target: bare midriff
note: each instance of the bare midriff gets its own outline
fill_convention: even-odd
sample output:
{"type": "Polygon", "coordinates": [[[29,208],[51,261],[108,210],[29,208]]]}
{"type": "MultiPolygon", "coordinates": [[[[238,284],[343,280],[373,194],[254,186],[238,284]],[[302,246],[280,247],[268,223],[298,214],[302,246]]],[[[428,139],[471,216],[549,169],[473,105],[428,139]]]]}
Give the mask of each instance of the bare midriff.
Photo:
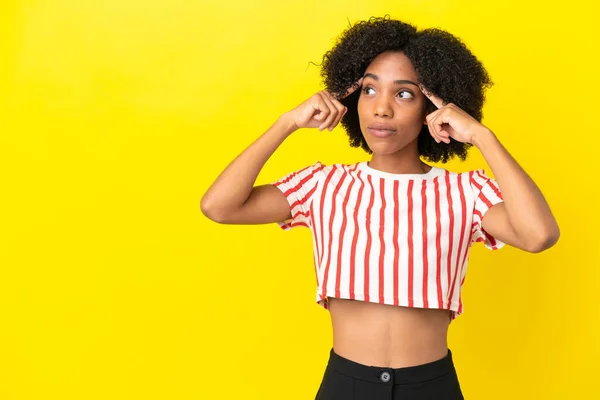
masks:
{"type": "Polygon", "coordinates": [[[329,309],[331,316],[333,335],[333,348],[335,353],[343,357],[364,365],[392,368],[398,368],[419,365],[438,360],[446,356],[448,352],[447,334],[451,318],[451,310],[412,308],[344,299],[329,298],[329,309]]]}

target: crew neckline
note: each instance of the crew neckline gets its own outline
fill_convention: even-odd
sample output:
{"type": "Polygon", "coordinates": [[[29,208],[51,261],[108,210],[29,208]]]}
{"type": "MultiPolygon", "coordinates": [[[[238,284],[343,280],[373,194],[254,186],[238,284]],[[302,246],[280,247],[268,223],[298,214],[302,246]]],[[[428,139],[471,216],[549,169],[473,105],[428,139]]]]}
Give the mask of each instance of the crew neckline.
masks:
{"type": "Polygon", "coordinates": [[[445,171],[444,169],[430,165],[431,168],[428,172],[419,174],[417,173],[394,173],[386,172],[379,170],[370,167],[368,161],[359,162],[359,168],[367,174],[384,178],[399,180],[416,180],[421,179],[423,180],[433,178],[442,175],[445,171]]]}

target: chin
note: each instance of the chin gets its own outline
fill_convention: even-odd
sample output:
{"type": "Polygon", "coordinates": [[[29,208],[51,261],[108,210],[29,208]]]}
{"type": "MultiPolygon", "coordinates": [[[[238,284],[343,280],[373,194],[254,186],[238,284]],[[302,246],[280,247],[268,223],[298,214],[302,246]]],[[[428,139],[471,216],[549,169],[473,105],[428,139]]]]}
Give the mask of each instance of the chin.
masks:
{"type": "Polygon", "coordinates": [[[407,144],[403,143],[387,143],[383,141],[366,141],[373,154],[382,155],[387,155],[396,153],[400,151],[405,148],[407,144]]]}

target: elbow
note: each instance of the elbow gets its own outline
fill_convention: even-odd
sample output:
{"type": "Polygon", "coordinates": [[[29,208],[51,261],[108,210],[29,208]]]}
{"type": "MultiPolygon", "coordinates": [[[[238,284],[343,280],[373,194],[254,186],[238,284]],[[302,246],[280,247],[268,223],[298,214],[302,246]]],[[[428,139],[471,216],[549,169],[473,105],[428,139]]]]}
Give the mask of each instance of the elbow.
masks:
{"type": "Polygon", "coordinates": [[[219,223],[225,223],[224,217],[218,210],[218,209],[213,202],[205,197],[202,197],[200,204],[200,208],[201,212],[205,217],[214,222],[219,223]]]}
{"type": "Polygon", "coordinates": [[[536,236],[535,240],[531,240],[529,244],[526,246],[526,250],[531,253],[540,253],[553,247],[558,241],[560,237],[560,230],[557,225],[555,228],[549,229],[544,231],[540,233],[536,236]]]}
{"type": "Polygon", "coordinates": [[[202,197],[200,203],[200,209],[202,214],[207,218],[212,220],[211,216],[212,214],[212,207],[211,207],[209,202],[207,201],[205,197],[202,197]]]}

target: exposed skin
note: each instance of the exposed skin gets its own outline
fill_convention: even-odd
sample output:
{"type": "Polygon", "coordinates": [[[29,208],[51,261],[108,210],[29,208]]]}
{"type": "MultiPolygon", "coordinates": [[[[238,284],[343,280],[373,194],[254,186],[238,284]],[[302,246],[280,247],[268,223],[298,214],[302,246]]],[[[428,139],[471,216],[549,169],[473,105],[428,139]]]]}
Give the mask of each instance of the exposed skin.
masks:
{"type": "MultiPolygon", "coordinates": [[[[449,310],[412,308],[329,298],[330,312],[332,321],[334,350],[339,355],[366,365],[386,366],[395,368],[422,364],[442,358],[448,353],[447,337],[451,314],[449,310]]],[[[358,106],[361,130],[373,154],[368,166],[385,172],[419,174],[428,172],[431,168],[418,157],[417,139],[426,116],[425,112],[427,99],[418,85],[418,76],[408,58],[400,52],[386,52],[376,57],[365,71],[358,106]],[[375,128],[390,129],[378,132],[375,128]]]]}
{"type": "Polygon", "coordinates": [[[417,83],[418,77],[408,58],[403,53],[395,52],[387,52],[380,55],[373,60],[365,72],[358,104],[358,111],[361,130],[373,153],[369,166],[380,170],[398,173],[419,173],[426,172],[431,168],[419,159],[417,148],[417,139],[425,119],[426,96],[422,93],[417,83]],[[378,137],[373,129],[377,128],[392,129],[387,137],[386,130],[378,134],[386,137],[378,137]]]}
{"type": "MultiPolygon", "coordinates": [[[[213,221],[226,224],[256,224],[273,223],[291,218],[289,204],[280,190],[270,185],[254,186],[257,176],[268,159],[287,137],[302,128],[334,129],[348,110],[337,100],[361,89],[358,107],[361,130],[373,153],[368,166],[385,172],[415,174],[427,172],[432,168],[421,160],[417,151],[417,137],[423,124],[427,124],[432,137],[438,142],[449,143],[449,138],[465,143],[470,143],[479,149],[493,172],[502,192],[504,201],[491,207],[483,217],[483,228],[494,237],[508,245],[530,252],[540,252],[554,245],[560,234],[557,223],[539,189],[501,144],[492,131],[453,104],[449,104],[416,84],[418,76],[408,58],[400,52],[384,52],[372,60],[361,80],[345,94],[339,95],[324,91],[318,92],[292,110],[285,113],[262,135],[227,166],[204,195],[201,202],[202,213],[213,221]],[[426,116],[427,99],[439,109],[426,116]]],[[[340,355],[363,364],[396,368],[424,364],[444,357],[448,350],[447,337],[451,314],[449,310],[412,308],[330,298],[329,309],[332,321],[334,350],[340,355]]]]}

